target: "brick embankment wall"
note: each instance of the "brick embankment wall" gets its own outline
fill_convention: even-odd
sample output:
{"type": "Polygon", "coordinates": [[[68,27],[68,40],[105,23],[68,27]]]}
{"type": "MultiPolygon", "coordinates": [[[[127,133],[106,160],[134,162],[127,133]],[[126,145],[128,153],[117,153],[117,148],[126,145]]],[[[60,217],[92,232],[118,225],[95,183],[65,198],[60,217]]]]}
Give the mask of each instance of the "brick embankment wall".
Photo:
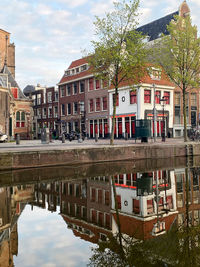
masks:
{"type": "MultiPolygon", "coordinates": [[[[175,157],[186,157],[188,150],[185,145],[180,145],[150,146],[146,145],[140,146],[128,145],[130,146],[114,146],[92,147],[61,150],[53,150],[44,151],[46,150],[30,151],[32,150],[26,151],[2,153],[0,155],[0,170],[18,169],[27,168],[50,166],[63,165],[71,165],[87,163],[107,162],[112,161],[130,160],[151,159],[169,159],[175,157]]],[[[194,155],[200,155],[200,144],[195,144],[192,151],[194,155]]]]}

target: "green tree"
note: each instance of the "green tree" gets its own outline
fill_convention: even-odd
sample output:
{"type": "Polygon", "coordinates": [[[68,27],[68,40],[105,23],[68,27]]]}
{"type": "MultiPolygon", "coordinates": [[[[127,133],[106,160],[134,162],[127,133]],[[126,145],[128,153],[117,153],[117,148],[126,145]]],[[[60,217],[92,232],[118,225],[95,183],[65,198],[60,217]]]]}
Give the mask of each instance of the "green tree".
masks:
{"type": "Polygon", "coordinates": [[[144,67],[146,56],[146,51],[144,43],[144,36],[140,33],[136,31],[137,21],[136,19],[138,15],[137,12],[139,4],[139,0],[133,0],[131,1],[123,0],[119,2],[114,2],[114,9],[112,12],[106,13],[104,18],[97,17],[94,23],[96,31],[97,40],[91,42],[94,50],[91,57],[89,57],[89,62],[95,77],[103,80],[107,87],[114,88],[113,110],[112,125],[110,144],[113,145],[114,139],[114,134],[117,98],[118,94],[118,90],[121,84],[124,83],[132,85],[138,83],[144,73],[144,67]]]}
{"type": "Polygon", "coordinates": [[[197,88],[199,86],[200,78],[200,38],[197,37],[197,27],[192,25],[190,16],[185,17],[175,16],[168,26],[169,35],[162,37],[152,49],[153,58],[156,59],[157,63],[162,66],[168,75],[175,84],[181,89],[182,93],[183,106],[184,124],[184,141],[187,142],[187,130],[186,109],[187,105],[186,100],[186,93],[193,88],[197,88]],[[156,45],[157,49],[154,49],[156,45]]]}

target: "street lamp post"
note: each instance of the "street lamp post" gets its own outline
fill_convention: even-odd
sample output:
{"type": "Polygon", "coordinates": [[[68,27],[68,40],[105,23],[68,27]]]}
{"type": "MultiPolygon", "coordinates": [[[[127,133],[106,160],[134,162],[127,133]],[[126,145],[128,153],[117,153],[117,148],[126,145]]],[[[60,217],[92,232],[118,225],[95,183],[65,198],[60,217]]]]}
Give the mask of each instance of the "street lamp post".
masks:
{"type": "Polygon", "coordinates": [[[164,96],[163,96],[161,100],[160,98],[161,105],[162,103],[163,111],[163,122],[162,137],[162,141],[165,142],[165,113],[164,109],[165,103],[166,100],[164,96]]]}

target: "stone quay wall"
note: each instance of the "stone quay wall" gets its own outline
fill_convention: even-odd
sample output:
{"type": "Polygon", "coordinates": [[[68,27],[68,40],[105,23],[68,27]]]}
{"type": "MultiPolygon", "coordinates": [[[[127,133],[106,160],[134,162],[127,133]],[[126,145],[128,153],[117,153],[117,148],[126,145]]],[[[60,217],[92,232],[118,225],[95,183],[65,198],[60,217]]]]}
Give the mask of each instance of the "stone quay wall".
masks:
{"type": "Polygon", "coordinates": [[[30,148],[28,151],[20,151],[4,152],[0,153],[0,170],[7,170],[29,168],[52,166],[67,165],[69,166],[74,165],[89,163],[107,162],[118,161],[132,161],[146,159],[169,159],[177,157],[187,157],[196,156],[200,155],[200,146],[199,142],[194,144],[160,145],[146,145],[136,146],[132,145],[122,146],[124,145],[116,146],[86,147],[75,148],[71,149],[59,150],[60,149],[42,150],[38,149],[37,151],[30,148]]]}

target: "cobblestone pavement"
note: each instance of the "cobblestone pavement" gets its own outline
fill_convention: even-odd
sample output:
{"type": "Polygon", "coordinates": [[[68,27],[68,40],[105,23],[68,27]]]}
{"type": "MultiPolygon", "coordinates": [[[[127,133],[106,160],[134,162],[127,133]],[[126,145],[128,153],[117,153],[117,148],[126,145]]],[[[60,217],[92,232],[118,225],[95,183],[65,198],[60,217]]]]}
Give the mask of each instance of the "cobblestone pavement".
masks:
{"type": "MultiPolygon", "coordinates": [[[[2,152],[21,151],[50,150],[57,150],[76,149],[84,147],[90,147],[109,146],[110,144],[110,140],[108,139],[100,139],[96,143],[94,139],[87,139],[89,140],[85,140],[81,143],[78,142],[78,140],[74,140],[70,142],[67,139],[64,144],[63,142],[59,140],[54,140],[48,144],[43,144],[42,145],[41,140],[20,140],[20,144],[18,145],[15,143],[17,142],[0,143],[0,153],[2,152]]],[[[171,145],[184,144],[184,142],[182,138],[175,139],[173,138],[166,138],[166,142],[162,142],[161,138],[157,138],[155,143],[153,139],[149,139],[147,143],[141,143],[140,139],[136,141],[136,143],[134,139],[125,140],[123,139],[114,140],[114,145],[117,146],[134,145],[139,146],[143,145],[144,146],[152,146],[157,145],[161,146],[166,145],[171,145]]]]}

